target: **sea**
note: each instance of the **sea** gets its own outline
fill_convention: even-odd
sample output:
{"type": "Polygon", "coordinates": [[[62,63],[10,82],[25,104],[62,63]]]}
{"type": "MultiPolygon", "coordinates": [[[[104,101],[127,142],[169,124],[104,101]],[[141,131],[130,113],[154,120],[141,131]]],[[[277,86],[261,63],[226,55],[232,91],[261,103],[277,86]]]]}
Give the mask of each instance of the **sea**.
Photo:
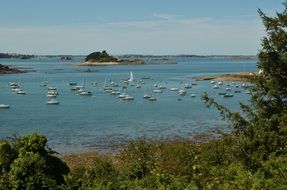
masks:
{"type": "Polygon", "coordinates": [[[10,104],[10,109],[0,109],[0,138],[8,138],[14,135],[20,136],[25,134],[38,133],[45,135],[48,140],[48,146],[61,154],[91,151],[108,152],[116,151],[119,144],[132,140],[140,138],[155,140],[194,139],[200,134],[218,135],[218,131],[227,132],[232,129],[231,122],[222,120],[219,113],[215,108],[206,106],[201,97],[205,92],[220,103],[233,111],[240,111],[239,106],[240,102],[248,104],[251,95],[246,94],[241,82],[224,81],[222,86],[214,90],[211,81],[196,81],[192,77],[220,75],[228,73],[249,72],[257,72],[257,60],[232,59],[225,57],[190,57],[182,56],[170,57],[168,61],[176,62],[178,64],[159,64],[163,60],[156,58],[148,58],[149,65],[131,65],[84,67],[75,66],[75,64],[84,60],[84,56],[73,56],[71,60],[63,61],[58,57],[39,57],[25,60],[13,59],[0,59],[0,64],[27,69],[31,72],[16,74],[0,74],[0,104],[10,104]],[[120,86],[115,88],[135,98],[134,100],[126,101],[121,99],[116,96],[104,91],[104,87],[112,83],[120,86]],[[57,105],[47,105],[47,87],[56,87],[59,94],[56,99],[60,103],[57,105]],[[83,85],[93,96],[82,96],[72,90],[71,82],[83,85]],[[17,82],[26,95],[17,94],[11,90],[9,85],[12,81],[17,82]],[[169,88],[184,88],[184,84],[192,84],[192,88],[185,89],[187,93],[183,97],[169,88]],[[229,98],[224,98],[217,93],[225,91],[228,85],[231,91],[234,96],[229,98]],[[131,71],[134,79],[133,85],[127,85],[122,89],[123,81],[129,78],[131,71]],[[145,93],[155,96],[157,101],[149,101],[142,98],[145,93]],[[162,89],[162,93],[153,93],[157,86],[163,86],[167,89],[162,89]],[[233,93],[235,89],[242,93],[233,93]],[[141,88],[136,88],[139,83],[141,88]],[[46,88],[42,85],[46,83],[46,88]]]}

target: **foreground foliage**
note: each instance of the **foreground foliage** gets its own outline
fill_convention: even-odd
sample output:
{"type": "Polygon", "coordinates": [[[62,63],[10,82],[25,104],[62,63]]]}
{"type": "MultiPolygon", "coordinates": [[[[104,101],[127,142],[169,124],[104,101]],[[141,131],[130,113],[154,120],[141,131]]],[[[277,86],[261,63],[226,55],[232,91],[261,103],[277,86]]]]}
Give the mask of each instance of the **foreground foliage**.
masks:
{"type": "Polygon", "coordinates": [[[52,151],[46,146],[47,140],[44,136],[36,134],[26,135],[28,136],[19,137],[15,137],[9,140],[0,140],[0,185],[1,189],[34,189],[51,188],[63,183],[64,181],[63,176],[69,173],[69,169],[67,165],[57,157],[53,156],[54,152],[52,151]]]}
{"type": "MultiPolygon", "coordinates": [[[[58,158],[53,156],[50,151],[45,147],[46,141],[45,137],[33,133],[32,135],[24,136],[12,141],[8,141],[2,140],[0,144],[0,165],[1,169],[0,182],[0,189],[100,189],[286,189],[287,185],[287,155],[276,156],[261,162],[261,166],[255,170],[251,169],[245,164],[245,160],[238,156],[238,149],[235,135],[228,135],[224,136],[220,139],[198,144],[189,141],[167,142],[152,142],[144,140],[132,141],[118,154],[114,156],[95,155],[89,158],[89,164],[76,164],[69,162],[73,167],[70,173],[65,163],[58,158]]],[[[73,156],[65,156],[62,160],[68,160],[79,155],[73,156]]]]}

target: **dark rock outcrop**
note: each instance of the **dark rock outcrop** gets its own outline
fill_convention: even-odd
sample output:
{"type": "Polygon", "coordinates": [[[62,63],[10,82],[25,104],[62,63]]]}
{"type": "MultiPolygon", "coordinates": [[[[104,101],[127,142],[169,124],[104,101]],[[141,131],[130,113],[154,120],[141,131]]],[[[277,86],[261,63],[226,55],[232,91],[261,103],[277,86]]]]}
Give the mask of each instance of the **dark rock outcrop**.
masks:
{"type": "Polygon", "coordinates": [[[26,72],[15,68],[11,68],[8,66],[0,64],[0,74],[10,74],[19,73],[23,73],[26,72]]]}
{"type": "Polygon", "coordinates": [[[103,52],[94,52],[88,55],[85,60],[87,62],[117,62],[118,60],[118,59],[108,54],[106,51],[101,51],[103,52]]]}

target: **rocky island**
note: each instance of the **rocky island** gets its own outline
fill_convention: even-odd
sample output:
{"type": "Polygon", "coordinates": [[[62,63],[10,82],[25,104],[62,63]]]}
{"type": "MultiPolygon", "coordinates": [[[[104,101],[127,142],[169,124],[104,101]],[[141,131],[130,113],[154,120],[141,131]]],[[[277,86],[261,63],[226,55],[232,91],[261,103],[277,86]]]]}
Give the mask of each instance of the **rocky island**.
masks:
{"type": "Polygon", "coordinates": [[[98,66],[117,65],[127,65],[131,64],[134,65],[138,65],[145,64],[145,62],[141,60],[137,59],[129,60],[123,59],[119,59],[110,55],[105,51],[101,51],[103,52],[94,52],[90,54],[85,58],[85,62],[77,64],[75,65],[80,66],[98,66]]]}
{"type": "Polygon", "coordinates": [[[8,66],[0,64],[0,74],[9,74],[20,73],[24,73],[25,71],[14,68],[12,68],[8,66]]]}

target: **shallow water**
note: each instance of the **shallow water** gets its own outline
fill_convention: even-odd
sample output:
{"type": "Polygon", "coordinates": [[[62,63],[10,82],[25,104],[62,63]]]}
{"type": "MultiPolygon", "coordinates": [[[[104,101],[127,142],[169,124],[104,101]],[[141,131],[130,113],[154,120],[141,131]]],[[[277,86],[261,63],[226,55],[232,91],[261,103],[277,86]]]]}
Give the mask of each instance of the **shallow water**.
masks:
{"type": "MultiPolygon", "coordinates": [[[[239,110],[238,102],[247,102],[249,97],[246,93],[234,94],[234,98],[222,98],[216,93],[223,92],[226,86],[221,87],[217,90],[213,89],[209,81],[200,81],[190,89],[187,89],[187,96],[179,96],[168,89],[172,87],[180,87],[184,84],[192,81],[192,77],[202,75],[211,75],[247,71],[256,71],[256,60],[242,60],[238,61],[225,59],[207,58],[178,58],[171,60],[179,63],[175,65],[162,65],[158,64],[133,66],[129,65],[121,66],[91,67],[89,68],[98,72],[82,72],[90,67],[76,67],[74,63],[79,61],[83,57],[74,57],[72,61],[63,62],[55,58],[28,60],[17,60],[1,59],[0,64],[4,64],[34,69],[36,71],[20,74],[0,75],[0,103],[9,104],[11,109],[0,109],[0,137],[10,136],[14,133],[19,135],[38,132],[47,136],[50,147],[61,153],[86,151],[90,150],[111,151],[111,145],[131,139],[142,137],[157,139],[164,138],[191,138],[196,134],[203,132],[209,132],[217,128],[224,130],[228,130],[228,123],[220,120],[219,113],[214,109],[207,109],[200,99],[203,92],[207,92],[217,100],[233,110],[239,110]],[[134,97],[135,101],[123,101],[103,91],[104,82],[112,80],[119,84],[122,79],[127,79],[131,70],[136,82],[145,76],[151,77],[139,89],[134,86],[129,86],[124,91],[134,97]],[[44,81],[49,81],[49,85],[57,87],[59,94],[57,98],[59,105],[46,105],[46,87],[39,87],[44,81]],[[86,88],[94,94],[90,97],[83,97],[70,90],[69,82],[84,83],[86,88]],[[151,93],[154,84],[167,86],[162,94],[154,94],[158,100],[152,103],[141,98],[145,92],[151,93]],[[23,95],[18,95],[12,92],[8,86],[9,81],[16,81],[27,94],[23,95]],[[90,85],[94,81],[99,84],[95,87],[90,85]],[[191,98],[190,93],[196,94],[196,98],[191,98]]],[[[231,89],[235,89],[234,84],[231,89]]]]}

